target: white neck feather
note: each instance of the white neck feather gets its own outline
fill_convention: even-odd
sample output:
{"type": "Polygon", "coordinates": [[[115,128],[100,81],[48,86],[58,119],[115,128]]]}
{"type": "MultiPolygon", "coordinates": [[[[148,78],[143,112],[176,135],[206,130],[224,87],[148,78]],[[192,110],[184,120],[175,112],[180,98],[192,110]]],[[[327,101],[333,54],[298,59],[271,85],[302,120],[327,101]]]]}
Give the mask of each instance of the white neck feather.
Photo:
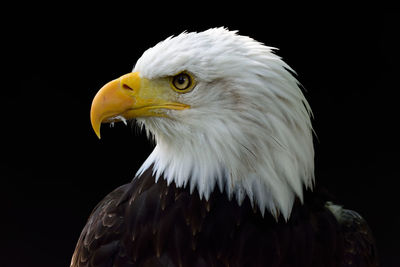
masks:
{"type": "MultiPolygon", "coordinates": [[[[170,183],[175,182],[178,187],[190,186],[191,192],[197,191],[201,197],[208,198],[217,185],[220,190],[225,192],[229,198],[235,198],[240,205],[246,196],[250,199],[251,203],[258,206],[263,215],[266,209],[277,218],[281,213],[285,219],[289,218],[295,197],[303,198],[303,186],[312,188],[314,180],[314,155],[310,114],[310,108],[288,66],[267,47],[249,38],[236,35],[225,30],[227,35],[234,35],[237,40],[249,45],[254,52],[245,55],[246,60],[241,60],[244,64],[236,65],[229,62],[216,62],[209,60],[210,68],[225,63],[224,73],[218,73],[215,78],[203,79],[202,69],[190,70],[190,63],[182,68],[198,75],[198,84],[193,92],[181,100],[193,104],[193,108],[183,111],[169,111],[172,119],[160,118],[138,118],[139,125],[145,128],[149,135],[153,134],[157,145],[154,150],[135,175],[139,176],[152,165],[156,179],[162,176],[170,183]]],[[[156,59],[146,55],[139,61],[135,69],[146,75],[146,71],[142,65],[157,64],[156,59]]],[[[233,62],[243,55],[242,51],[230,57],[233,62]]],[[[157,46],[152,49],[151,53],[157,54],[157,46]]],[[[162,65],[167,60],[160,59],[162,65]]],[[[156,75],[147,74],[151,78],[156,75]]],[[[175,41],[169,38],[168,42],[175,41]]]]}

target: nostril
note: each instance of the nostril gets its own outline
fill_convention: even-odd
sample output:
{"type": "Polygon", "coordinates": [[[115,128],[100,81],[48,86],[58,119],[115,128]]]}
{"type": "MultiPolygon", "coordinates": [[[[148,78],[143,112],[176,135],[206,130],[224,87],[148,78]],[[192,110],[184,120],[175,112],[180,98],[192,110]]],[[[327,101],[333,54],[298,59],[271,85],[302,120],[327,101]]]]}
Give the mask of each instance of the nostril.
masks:
{"type": "Polygon", "coordinates": [[[134,91],[133,89],[126,84],[123,84],[122,86],[124,89],[134,91]]]}

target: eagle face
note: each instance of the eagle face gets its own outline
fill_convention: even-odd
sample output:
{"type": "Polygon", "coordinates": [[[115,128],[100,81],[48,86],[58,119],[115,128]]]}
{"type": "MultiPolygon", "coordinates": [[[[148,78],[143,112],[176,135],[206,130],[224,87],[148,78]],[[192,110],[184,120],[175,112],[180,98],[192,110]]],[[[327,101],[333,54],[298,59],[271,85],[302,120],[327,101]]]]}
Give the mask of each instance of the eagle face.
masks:
{"type": "Polygon", "coordinates": [[[247,196],[253,205],[257,205],[263,214],[266,209],[276,216],[280,212],[287,220],[296,195],[302,200],[302,186],[311,187],[314,179],[312,132],[310,117],[311,110],[294,77],[289,66],[273,53],[273,49],[254,40],[223,28],[217,28],[198,33],[183,33],[175,37],[170,37],[147,50],[137,62],[132,72],[106,84],[94,98],[91,111],[91,119],[94,130],[100,138],[100,123],[136,118],[137,123],[146,130],[148,136],[154,136],[157,146],[139,170],[137,177],[152,165],[157,179],[162,175],[170,183],[174,181],[178,187],[190,186],[191,192],[197,191],[200,196],[207,199],[216,186],[231,198],[235,197],[240,204],[247,196]]]}

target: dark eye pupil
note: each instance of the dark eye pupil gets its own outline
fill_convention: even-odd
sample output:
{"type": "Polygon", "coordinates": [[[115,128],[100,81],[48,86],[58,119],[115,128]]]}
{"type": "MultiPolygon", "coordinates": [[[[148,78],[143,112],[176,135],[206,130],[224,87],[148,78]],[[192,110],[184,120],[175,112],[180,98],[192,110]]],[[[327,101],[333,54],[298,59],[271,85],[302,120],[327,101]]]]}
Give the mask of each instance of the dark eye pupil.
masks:
{"type": "Polygon", "coordinates": [[[178,77],[177,82],[182,85],[183,84],[185,83],[186,79],[186,77],[182,75],[178,77]]]}

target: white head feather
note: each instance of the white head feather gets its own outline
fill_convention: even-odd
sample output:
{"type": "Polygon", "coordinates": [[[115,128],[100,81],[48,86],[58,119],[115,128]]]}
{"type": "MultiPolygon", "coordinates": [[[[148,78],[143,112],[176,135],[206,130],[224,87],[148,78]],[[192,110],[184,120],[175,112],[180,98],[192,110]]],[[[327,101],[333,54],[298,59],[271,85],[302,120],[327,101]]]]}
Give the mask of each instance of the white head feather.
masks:
{"type": "Polygon", "coordinates": [[[191,105],[190,109],[179,111],[174,110],[168,111],[171,118],[141,118],[136,120],[155,136],[156,146],[154,150],[139,170],[137,176],[141,174],[153,164],[157,179],[162,175],[170,184],[173,180],[178,187],[189,186],[192,192],[196,189],[201,197],[208,199],[216,185],[230,197],[235,197],[240,205],[247,195],[254,206],[256,204],[264,215],[265,208],[276,217],[281,213],[288,220],[296,196],[303,198],[303,186],[312,187],[314,179],[314,152],[312,139],[311,110],[295,79],[292,74],[293,70],[274,53],[271,48],[250,38],[222,28],[217,28],[198,33],[183,33],[175,37],[171,37],[144,52],[134,68],[143,77],[151,79],[173,75],[182,71],[187,71],[194,75],[197,84],[191,92],[179,95],[179,101],[191,105]]]}

